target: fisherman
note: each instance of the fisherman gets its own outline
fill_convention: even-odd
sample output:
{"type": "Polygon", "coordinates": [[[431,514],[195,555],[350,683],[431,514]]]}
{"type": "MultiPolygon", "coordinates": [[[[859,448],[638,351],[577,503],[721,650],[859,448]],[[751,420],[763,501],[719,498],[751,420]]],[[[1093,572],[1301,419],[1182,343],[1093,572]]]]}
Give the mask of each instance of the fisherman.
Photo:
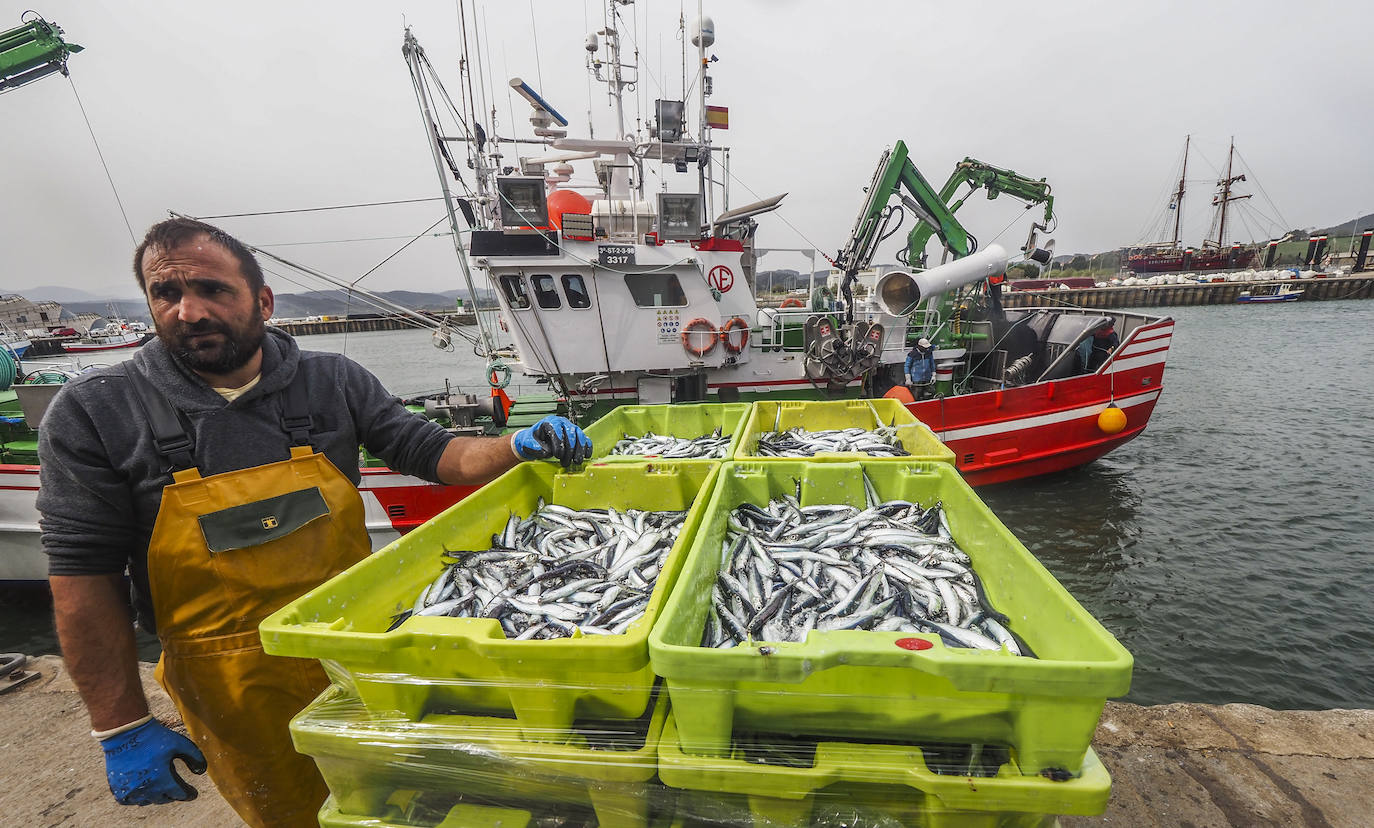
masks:
{"type": "Polygon", "coordinates": [[[906,357],[904,369],[908,387],[912,394],[914,400],[920,400],[929,393],[933,385],[933,380],[935,363],[932,344],[929,339],[921,337],[906,357]]]}
{"type": "Polygon", "coordinates": [[[482,484],[523,460],[552,458],[566,466],[581,462],[592,450],[585,433],[563,417],[548,417],[509,438],[454,437],[438,425],[408,412],[370,373],[344,356],[300,350],[292,337],[266,325],[275,300],[252,253],[234,238],[205,223],[173,218],[153,226],[135,252],[134,271],[153,318],[157,337],[124,363],[86,373],[66,385],[47,411],[40,437],[41,485],[38,501],[58,634],[68,670],[80,692],[105,755],[109,788],[120,803],[142,805],[194,799],[198,792],[177,773],[175,758],[196,774],[205,773],[250,826],[313,826],[327,791],[313,761],[293,750],[286,722],[329,684],[318,663],[264,655],[257,626],[267,615],[370,553],[356,463],[360,443],[399,472],[449,484],[482,484]],[[157,676],[178,706],[191,740],[152,719],[140,683],[134,636],[122,583],[127,566],[137,622],[162,641],[157,676]]]}

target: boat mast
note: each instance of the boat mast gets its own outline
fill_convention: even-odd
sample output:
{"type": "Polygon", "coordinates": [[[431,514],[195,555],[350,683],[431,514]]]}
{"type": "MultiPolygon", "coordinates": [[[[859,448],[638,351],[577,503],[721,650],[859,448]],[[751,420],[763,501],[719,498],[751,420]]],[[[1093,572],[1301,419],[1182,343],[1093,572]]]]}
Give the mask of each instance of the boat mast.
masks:
{"type": "MultiPolygon", "coordinates": [[[[402,51],[410,71],[413,85],[439,181],[455,249],[474,310],[485,357],[490,358],[498,350],[495,338],[478,309],[478,293],[463,242],[463,231],[458,222],[455,199],[446,176],[444,138],[440,132],[423,79],[424,69],[432,70],[424,50],[407,27],[402,51]]],[[[487,206],[484,179],[492,172],[483,166],[481,147],[475,148],[478,187],[484,206],[487,206]]]]}
{"type": "Polygon", "coordinates": [[[608,83],[608,93],[615,111],[617,126],[615,136],[616,140],[625,140],[627,136],[625,130],[623,100],[623,89],[628,85],[623,79],[620,58],[620,41],[616,23],[616,3],[630,4],[634,0],[608,0],[608,22],[602,33],[606,37],[610,61],[611,77],[608,83]]]}
{"type": "Polygon", "coordinates": [[[1174,196],[1175,220],[1172,241],[1172,246],[1176,248],[1180,240],[1180,230],[1183,199],[1185,192],[1186,171],[1191,137],[1189,133],[1185,139],[1185,151],[1178,189],[1174,196]]]}
{"type": "Polygon", "coordinates": [[[1234,137],[1232,136],[1228,157],[1228,161],[1226,177],[1217,183],[1221,190],[1214,203],[1219,205],[1219,223],[1216,244],[1219,250],[1224,247],[1228,203],[1233,200],[1242,200],[1250,197],[1249,195],[1237,196],[1231,196],[1231,184],[1247,180],[1244,174],[1233,176],[1234,137]]]}
{"type": "MultiPolygon", "coordinates": [[[[699,135],[702,145],[702,154],[709,159],[710,147],[710,130],[707,106],[707,98],[711,92],[711,80],[707,71],[709,65],[706,56],[706,50],[709,45],[705,24],[705,19],[702,1],[698,0],[696,33],[693,40],[698,49],[698,64],[700,68],[700,76],[698,85],[700,113],[699,135]]],[[[702,193],[703,222],[708,222],[713,213],[711,201],[713,192],[707,172],[707,165],[704,160],[698,164],[699,189],[702,193]]],[[[713,30],[710,35],[713,41],[713,30]]]]}

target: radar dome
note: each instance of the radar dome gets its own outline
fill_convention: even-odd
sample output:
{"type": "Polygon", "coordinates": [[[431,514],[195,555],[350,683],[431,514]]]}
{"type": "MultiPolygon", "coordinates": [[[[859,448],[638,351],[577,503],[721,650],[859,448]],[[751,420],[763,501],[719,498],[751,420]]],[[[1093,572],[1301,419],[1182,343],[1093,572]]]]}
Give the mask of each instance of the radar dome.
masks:
{"type": "Polygon", "coordinates": [[[706,48],[711,47],[715,41],[715,31],[713,19],[708,16],[703,16],[694,24],[691,42],[695,46],[706,48]]]}

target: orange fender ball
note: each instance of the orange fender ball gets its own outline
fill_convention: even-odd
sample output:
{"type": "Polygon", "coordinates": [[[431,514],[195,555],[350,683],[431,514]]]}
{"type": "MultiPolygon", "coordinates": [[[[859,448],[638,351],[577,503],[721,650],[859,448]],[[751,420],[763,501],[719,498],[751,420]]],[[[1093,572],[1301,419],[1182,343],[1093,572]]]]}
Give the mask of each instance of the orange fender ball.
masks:
{"type": "Polygon", "coordinates": [[[891,388],[884,395],[885,398],[897,399],[904,404],[909,404],[914,402],[914,398],[910,390],[906,386],[899,385],[891,388]]]}
{"type": "Polygon", "coordinates": [[[1106,434],[1117,434],[1127,426],[1127,418],[1124,412],[1119,407],[1111,406],[1102,411],[1098,416],[1097,423],[1099,429],[1106,434]]]}

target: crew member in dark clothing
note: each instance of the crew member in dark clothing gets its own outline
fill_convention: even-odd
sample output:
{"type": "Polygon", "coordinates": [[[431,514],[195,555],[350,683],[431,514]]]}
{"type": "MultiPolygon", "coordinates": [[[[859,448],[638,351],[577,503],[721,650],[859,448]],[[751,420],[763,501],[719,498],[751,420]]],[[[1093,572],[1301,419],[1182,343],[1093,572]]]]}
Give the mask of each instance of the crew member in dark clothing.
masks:
{"type": "Polygon", "coordinates": [[[909,352],[906,359],[904,369],[908,387],[914,399],[918,400],[929,394],[933,385],[934,365],[933,346],[927,338],[921,338],[909,352]]]}
{"type": "Polygon", "coordinates": [[[1097,370],[1107,359],[1120,343],[1120,338],[1115,330],[1113,321],[1109,321],[1107,325],[1095,331],[1091,339],[1086,341],[1091,342],[1091,350],[1086,361],[1086,371],[1091,372],[1097,370]]]}

